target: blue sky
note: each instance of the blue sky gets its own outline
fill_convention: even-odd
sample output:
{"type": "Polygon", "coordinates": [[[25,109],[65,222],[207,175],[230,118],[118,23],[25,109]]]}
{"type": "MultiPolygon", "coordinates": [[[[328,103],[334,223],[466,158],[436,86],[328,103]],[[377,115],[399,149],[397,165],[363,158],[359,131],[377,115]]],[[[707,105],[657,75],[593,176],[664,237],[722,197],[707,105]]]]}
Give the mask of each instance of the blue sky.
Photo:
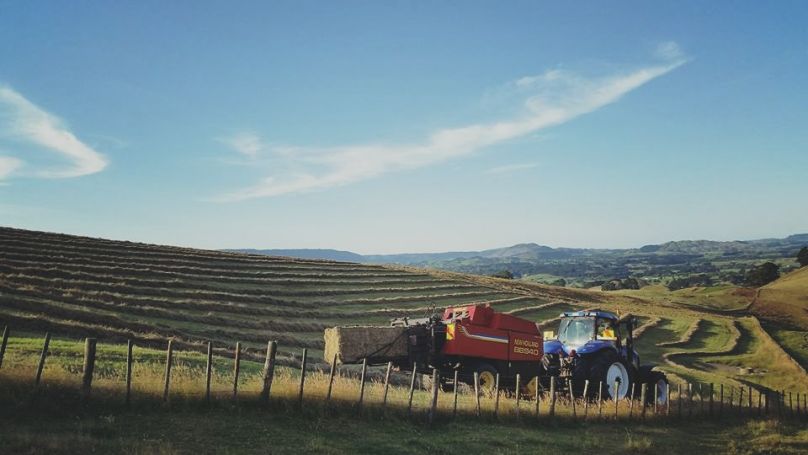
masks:
{"type": "Polygon", "coordinates": [[[808,6],[803,2],[579,2],[335,2],[41,2],[0,0],[0,225],[120,239],[211,248],[339,248],[365,253],[471,250],[528,242],[571,247],[629,247],[677,239],[751,239],[807,232],[808,156],[808,6]]]}

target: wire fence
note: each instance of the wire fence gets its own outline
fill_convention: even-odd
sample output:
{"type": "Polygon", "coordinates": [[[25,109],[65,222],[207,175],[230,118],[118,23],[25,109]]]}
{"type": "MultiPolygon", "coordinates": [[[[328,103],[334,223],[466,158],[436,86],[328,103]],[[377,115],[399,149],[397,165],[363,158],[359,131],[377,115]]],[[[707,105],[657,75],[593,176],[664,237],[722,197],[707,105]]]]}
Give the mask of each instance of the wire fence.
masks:
{"type": "MultiPolygon", "coordinates": [[[[45,333],[35,368],[19,365],[4,365],[10,332],[6,325],[0,346],[0,370],[14,370],[17,376],[29,374],[35,391],[47,380],[57,380],[76,388],[82,400],[91,400],[94,381],[103,380],[102,387],[107,395],[119,396],[127,406],[134,399],[158,399],[167,404],[176,396],[209,402],[229,398],[236,403],[248,400],[266,403],[280,399],[299,408],[316,404],[327,407],[339,403],[361,413],[370,408],[402,413],[432,422],[438,419],[468,418],[565,419],[592,421],[624,421],[628,420],[671,421],[699,418],[714,419],[748,417],[808,419],[808,394],[798,391],[772,390],[753,384],[739,386],[708,383],[645,384],[633,383],[623,399],[611,399],[610,390],[617,390],[620,385],[586,381],[577,385],[565,378],[551,377],[544,381],[527,381],[520,376],[494,376],[493,383],[481,379],[480,374],[453,371],[443,377],[437,369],[431,369],[431,374],[423,374],[424,368],[416,366],[410,371],[395,371],[392,362],[382,366],[381,371],[372,371],[366,359],[358,370],[333,363],[326,371],[310,367],[308,350],[303,348],[297,368],[280,367],[276,359],[278,342],[268,341],[265,360],[259,372],[244,373],[241,363],[241,343],[236,343],[232,358],[215,357],[213,343],[207,343],[207,350],[198,367],[190,367],[185,360],[178,360],[173,341],[168,342],[162,361],[155,361],[155,351],[149,354],[150,375],[143,373],[143,359],[138,359],[134,343],[129,340],[122,355],[115,355],[116,373],[107,364],[99,371],[99,344],[95,338],[86,338],[80,366],[66,366],[60,376],[45,369],[51,354],[51,333],[45,333]]],[[[80,360],[72,355],[74,363],[80,360]]]]}

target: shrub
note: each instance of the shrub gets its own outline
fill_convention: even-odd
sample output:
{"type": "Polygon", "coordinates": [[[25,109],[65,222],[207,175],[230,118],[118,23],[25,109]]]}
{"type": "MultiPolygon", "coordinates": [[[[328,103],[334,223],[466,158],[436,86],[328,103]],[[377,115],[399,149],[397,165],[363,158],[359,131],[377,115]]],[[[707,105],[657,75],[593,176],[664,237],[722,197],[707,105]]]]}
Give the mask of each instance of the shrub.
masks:
{"type": "Polygon", "coordinates": [[[798,253],[797,256],[797,260],[802,268],[807,265],[808,265],[808,246],[804,246],[798,253]]]}
{"type": "Polygon", "coordinates": [[[746,283],[750,286],[757,287],[763,286],[779,278],[779,266],[771,262],[767,262],[754,267],[747,272],[745,279],[746,283]]]}

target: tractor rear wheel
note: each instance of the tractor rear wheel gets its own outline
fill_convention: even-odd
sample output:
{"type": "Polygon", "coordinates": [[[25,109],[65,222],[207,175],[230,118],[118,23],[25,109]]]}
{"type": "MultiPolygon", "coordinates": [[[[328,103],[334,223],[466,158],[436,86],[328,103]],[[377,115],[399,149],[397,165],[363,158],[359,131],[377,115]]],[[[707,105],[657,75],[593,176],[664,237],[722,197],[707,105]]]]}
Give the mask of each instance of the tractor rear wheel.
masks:
{"type": "Polygon", "coordinates": [[[648,389],[646,399],[646,404],[654,404],[655,394],[656,392],[656,405],[663,406],[667,404],[668,391],[669,385],[666,377],[664,373],[657,371],[651,371],[647,378],[648,382],[648,389]]]}
{"type": "Polygon", "coordinates": [[[590,383],[590,388],[592,391],[597,390],[601,381],[603,382],[603,387],[606,397],[613,399],[624,399],[629,393],[632,380],[629,368],[622,360],[620,360],[615,352],[609,350],[602,353],[596,358],[591,370],[590,383]],[[615,391],[615,383],[618,383],[617,388],[615,391]]]}

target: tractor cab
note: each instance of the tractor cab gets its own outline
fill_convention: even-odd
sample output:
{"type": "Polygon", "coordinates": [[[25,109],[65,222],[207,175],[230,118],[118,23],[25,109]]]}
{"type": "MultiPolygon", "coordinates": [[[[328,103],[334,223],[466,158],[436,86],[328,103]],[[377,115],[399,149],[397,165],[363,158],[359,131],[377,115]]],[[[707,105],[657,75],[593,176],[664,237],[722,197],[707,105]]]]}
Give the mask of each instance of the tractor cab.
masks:
{"type": "Polygon", "coordinates": [[[619,318],[611,312],[597,311],[588,311],[566,312],[561,314],[558,334],[555,339],[545,342],[545,352],[557,352],[561,349],[565,355],[569,355],[573,352],[580,354],[598,350],[608,346],[618,350],[623,350],[624,346],[631,337],[630,334],[633,327],[632,318],[619,318]]]}

